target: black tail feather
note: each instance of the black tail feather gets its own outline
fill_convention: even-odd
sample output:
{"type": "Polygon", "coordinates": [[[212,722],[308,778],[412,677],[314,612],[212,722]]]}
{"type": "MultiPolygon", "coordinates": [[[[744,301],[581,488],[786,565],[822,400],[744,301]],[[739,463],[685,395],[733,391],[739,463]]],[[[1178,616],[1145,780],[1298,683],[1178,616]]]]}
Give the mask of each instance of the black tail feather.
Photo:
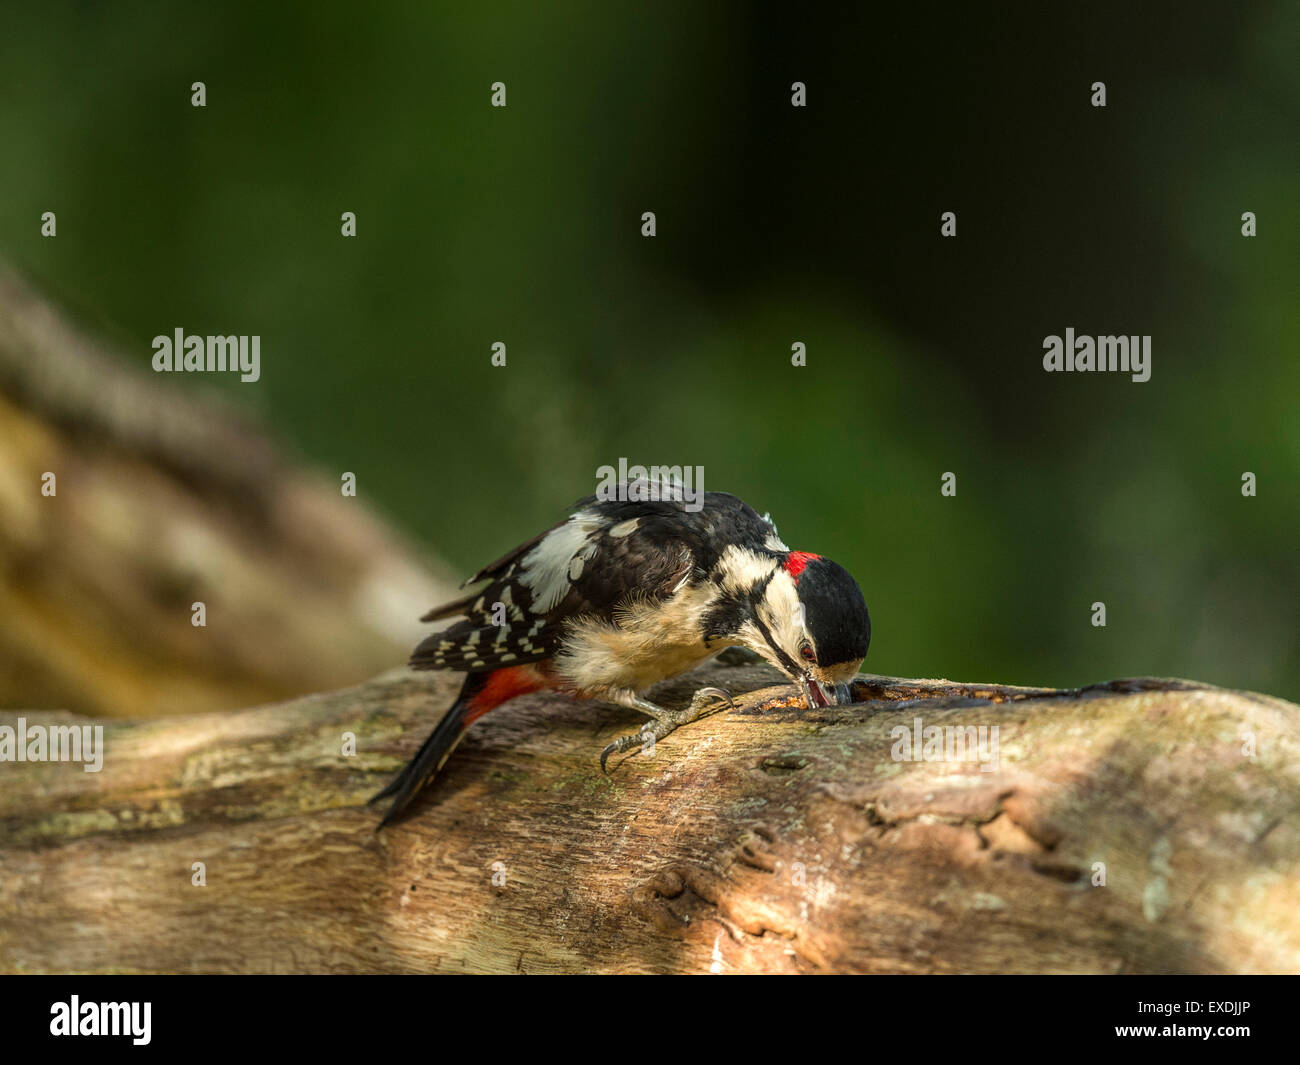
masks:
{"type": "Polygon", "coordinates": [[[483,674],[471,674],[467,678],[458,697],[414,756],[391,782],[369,800],[369,805],[393,796],[393,802],[375,830],[382,828],[398,819],[409,807],[416,797],[441,769],[463,735],[465,727],[464,719],[474,696],[481,690],[486,678],[483,674]]]}

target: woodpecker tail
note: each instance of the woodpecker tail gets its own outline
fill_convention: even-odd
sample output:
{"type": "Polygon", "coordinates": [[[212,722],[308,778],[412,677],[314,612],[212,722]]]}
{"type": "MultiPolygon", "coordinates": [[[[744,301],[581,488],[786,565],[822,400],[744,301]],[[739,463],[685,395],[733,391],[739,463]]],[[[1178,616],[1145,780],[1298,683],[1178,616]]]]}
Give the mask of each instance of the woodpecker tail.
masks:
{"type": "Polygon", "coordinates": [[[410,805],[413,800],[436,775],[445,763],[463,736],[474,697],[486,687],[489,674],[469,674],[459,695],[415,755],[389,784],[369,800],[369,805],[393,796],[393,801],[377,828],[382,828],[397,819],[410,805]]]}
{"type": "Polygon", "coordinates": [[[449,758],[468,726],[490,710],[513,697],[550,686],[548,676],[531,664],[468,674],[457,698],[416,754],[388,785],[369,800],[370,805],[393,796],[392,803],[376,830],[394,822],[408,809],[415,798],[434,778],[449,758]]]}

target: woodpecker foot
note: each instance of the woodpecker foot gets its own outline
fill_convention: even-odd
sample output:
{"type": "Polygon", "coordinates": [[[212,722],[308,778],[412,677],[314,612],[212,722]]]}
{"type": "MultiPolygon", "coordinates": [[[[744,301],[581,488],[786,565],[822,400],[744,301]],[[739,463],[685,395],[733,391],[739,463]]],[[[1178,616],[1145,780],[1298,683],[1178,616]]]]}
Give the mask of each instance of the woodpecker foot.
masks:
{"type": "Polygon", "coordinates": [[[696,691],[689,706],[681,710],[672,711],[637,698],[628,699],[626,704],[651,716],[654,720],[646,723],[638,732],[623,736],[603,749],[600,757],[601,771],[608,775],[607,761],[611,755],[646,749],[653,751],[654,745],[680,727],[717,712],[727,707],[734,708],[735,702],[726,690],[715,687],[705,687],[696,691]]]}

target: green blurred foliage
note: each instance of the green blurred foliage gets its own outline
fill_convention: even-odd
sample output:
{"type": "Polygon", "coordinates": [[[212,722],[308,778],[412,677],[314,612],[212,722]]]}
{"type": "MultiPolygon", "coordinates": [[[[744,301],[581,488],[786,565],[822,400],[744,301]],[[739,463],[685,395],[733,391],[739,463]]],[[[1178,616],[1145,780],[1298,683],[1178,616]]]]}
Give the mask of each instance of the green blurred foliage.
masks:
{"type": "Polygon", "coordinates": [[[704,465],[706,484],[771,511],[788,543],[836,557],[861,579],[876,630],[867,668],[884,673],[1065,685],[1135,674],[1178,675],[1299,696],[1300,339],[1300,15],[1295,5],[1247,4],[1190,17],[1183,7],[1110,3],[1018,20],[988,11],[790,13],[787,6],[665,4],[649,11],[590,5],[194,6],[54,4],[7,11],[0,47],[0,251],[147,366],[152,336],[168,332],[261,334],[261,383],[184,379],[258,409],[281,438],[326,471],[355,470],[364,497],[466,572],[552,522],[616,460],[704,465]],[[1152,333],[1153,380],[1042,373],[1042,338],[1072,325],[1081,333],[1152,333]],[[941,211],[958,211],[958,240],[938,238],[941,211]],[[1091,81],[1108,82],[1107,109],[1087,106],[1091,81]],[[788,106],[794,79],[809,82],[809,108],[788,106]],[[38,236],[44,210],[58,212],[58,238],[38,236]],[[1240,497],[1241,471],[1259,475],[1259,497],[1240,497]],[[487,106],[495,80],[508,83],[508,108],[487,106]],[[1257,212],[1259,237],[1240,236],[1241,211],[1257,212]],[[808,368],[790,368],[792,341],[808,344],[808,368]],[[358,237],[339,236],[342,211],[358,213],[358,237]],[[508,368],[488,364],[495,340],[509,344],[508,368]],[[639,236],[643,210],[657,211],[658,236],[639,236]],[[207,83],[207,108],[190,107],[192,81],[207,83]],[[959,475],[955,500],[938,491],[945,470],[959,475]],[[1107,628],[1089,624],[1095,600],[1107,603],[1107,628]]]}

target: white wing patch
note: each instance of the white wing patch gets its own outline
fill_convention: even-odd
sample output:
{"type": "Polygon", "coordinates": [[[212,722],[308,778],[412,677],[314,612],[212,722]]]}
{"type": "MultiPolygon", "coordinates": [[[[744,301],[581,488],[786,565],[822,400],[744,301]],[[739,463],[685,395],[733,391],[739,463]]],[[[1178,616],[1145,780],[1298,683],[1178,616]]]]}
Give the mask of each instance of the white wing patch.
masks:
{"type": "Polygon", "coordinates": [[[568,592],[571,584],[571,566],[577,559],[577,572],[581,573],[582,566],[597,550],[596,544],[588,539],[601,529],[602,523],[598,516],[588,511],[581,511],[547,536],[522,558],[518,575],[519,580],[531,590],[532,598],[531,610],[537,613],[546,613],[555,608],[568,592]]]}

